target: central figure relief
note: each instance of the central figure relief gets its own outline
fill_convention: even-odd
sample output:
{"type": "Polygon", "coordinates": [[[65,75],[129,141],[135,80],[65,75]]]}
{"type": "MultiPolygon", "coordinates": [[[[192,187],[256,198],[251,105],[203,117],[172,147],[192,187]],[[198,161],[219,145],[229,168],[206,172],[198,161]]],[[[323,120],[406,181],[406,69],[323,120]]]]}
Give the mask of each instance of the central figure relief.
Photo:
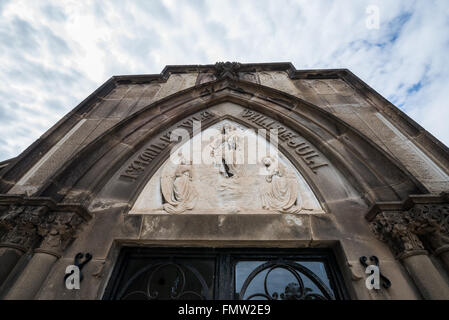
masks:
{"type": "Polygon", "coordinates": [[[132,210],[133,213],[148,214],[251,214],[280,213],[295,214],[303,212],[312,213],[321,213],[322,209],[305,180],[287,159],[261,135],[255,131],[230,120],[223,120],[191,138],[175,150],[171,157],[162,166],[150,180],[132,210]],[[201,153],[200,161],[193,155],[201,153]],[[195,152],[195,144],[199,150],[195,152]]]}
{"type": "Polygon", "coordinates": [[[237,158],[243,151],[242,147],[244,138],[240,135],[236,127],[232,126],[229,124],[225,124],[221,129],[220,135],[216,136],[211,145],[211,155],[214,159],[215,166],[218,166],[220,174],[227,178],[232,178],[238,175],[244,164],[242,160],[237,158]]]}

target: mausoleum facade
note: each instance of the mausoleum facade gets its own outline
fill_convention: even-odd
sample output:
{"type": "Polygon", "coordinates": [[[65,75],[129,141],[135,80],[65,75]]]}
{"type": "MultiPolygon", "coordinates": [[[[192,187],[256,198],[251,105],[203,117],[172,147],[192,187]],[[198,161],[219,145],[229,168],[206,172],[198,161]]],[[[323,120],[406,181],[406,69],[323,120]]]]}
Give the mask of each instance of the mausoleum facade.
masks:
{"type": "Polygon", "coordinates": [[[297,70],[289,63],[246,64],[226,62],[213,65],[168,66],[158,75],[113,76],[16,158],[0,163],[0,298],[5,299],[435,299],[449,299],[449,149],[347,69],[297,70]],[[69,267],[75,265],[80,272],[79,288],[68,287],[69,267]],[[373,285],[366,270],[371,264],[379,269],[379,286],[373,285]]]}

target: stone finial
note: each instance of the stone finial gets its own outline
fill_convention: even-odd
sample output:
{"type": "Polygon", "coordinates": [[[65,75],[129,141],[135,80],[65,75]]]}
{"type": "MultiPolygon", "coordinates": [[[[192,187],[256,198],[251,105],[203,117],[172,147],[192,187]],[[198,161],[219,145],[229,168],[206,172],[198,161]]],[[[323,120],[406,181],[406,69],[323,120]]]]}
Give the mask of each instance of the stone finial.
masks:
{"type": "Polygon", "coordinates": [[[217,62],[215,65],[215,76],[219,79],[223,78],[228,77],[232,79],[238,79],[238,72],[241,67],[241,64],[237,62],[231,62],[227,61],[229,62],[217,62]]]}

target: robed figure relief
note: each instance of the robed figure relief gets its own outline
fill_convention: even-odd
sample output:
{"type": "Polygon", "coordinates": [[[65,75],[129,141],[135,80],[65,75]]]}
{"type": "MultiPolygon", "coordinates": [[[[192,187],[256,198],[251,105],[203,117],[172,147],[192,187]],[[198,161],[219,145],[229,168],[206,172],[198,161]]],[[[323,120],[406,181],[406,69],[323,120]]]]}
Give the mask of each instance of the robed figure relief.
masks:
{"type": "Polygon", "coordinates": [[[220,134],[216,136],[212,144],[211,156],[214,158],[214,163],[219,169],[220,174],[226,178],[236,177],[241,172],[243,162],[239,158],[242,151],[241,149],[243,141],[236,127],[226,123],[221,129],[220,134]]]}
{"type": "Polygon", "coordinates": [[[300,199],[298,196],[298,188],[295,180],[288,177],[284,165],[270,157],[266,157],[262,159],[262,164],[266,167],[267,173],[265,178],[266,184],[262,186],[261,191],[260,189],[263,209],[277,211],[283,213],[298,213],[301,209],[300,199]]]}
{"type": "Polygon", "coordinates": [[[184,157],[181,156],[180,162],[176,168],[174,173],[164,171],[161,176],[161,189],[163,197],[165,201],[163,205],[164,210],[169,213],[182,213],[188,210],[192,210],[196,203],[198,195],[192,183],[192,169],[191,164],[186,161],[184,157]]]}

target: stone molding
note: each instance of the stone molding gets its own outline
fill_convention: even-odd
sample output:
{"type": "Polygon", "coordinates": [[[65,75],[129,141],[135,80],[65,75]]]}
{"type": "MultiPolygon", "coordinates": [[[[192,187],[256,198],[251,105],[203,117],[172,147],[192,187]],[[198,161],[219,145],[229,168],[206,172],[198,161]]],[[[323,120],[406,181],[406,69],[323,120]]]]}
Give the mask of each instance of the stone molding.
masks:
{"type": "Polygon", "coordinates": [[[449,240],[449,201],[447,192],[439,195],[411,195],[406,201],[402,202],[378,203],[372,206],[366,217],[370,224],[375,235],[381,240],[387,242],[392,250],[398,257],[404,258],[414,254],[419,254],[426,253],[422,250],[434,251],[437,255],[448,250],[449,240]]]}

